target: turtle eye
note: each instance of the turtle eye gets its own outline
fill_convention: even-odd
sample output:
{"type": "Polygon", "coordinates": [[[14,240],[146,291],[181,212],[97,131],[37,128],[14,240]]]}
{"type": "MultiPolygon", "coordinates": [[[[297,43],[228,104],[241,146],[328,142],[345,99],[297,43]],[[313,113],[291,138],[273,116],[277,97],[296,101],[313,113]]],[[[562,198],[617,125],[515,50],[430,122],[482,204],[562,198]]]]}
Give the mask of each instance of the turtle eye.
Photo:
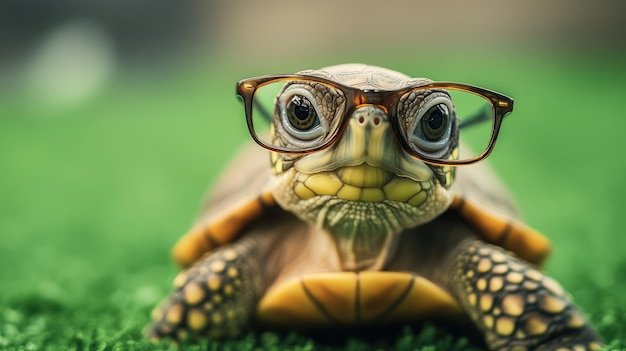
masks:
{"type": "Polygon", "coordinates": [[[420,119],[421,130],[423,133],[424,137],[430,141],[437,141],[442,137],[447,129],[450,119],[449,111],[446,105],[441,103],[431,107],[420,119]]]}
{"type": "Polygon", "coordinates": [[[283,136],[289,138],[289,142],[302,147],[308,146],[315,140],[317,140],[325,135],[326,129],[324,121],[320,116],[319,109],[311,93],[304,88],[294,87],[278,98],[279,119],[281,127],[278,129],[284,132],[283,136]]]}
{"type": "Polygon", "coordinates": [[[291,126],[297,130],[301,131],[305,131],[309,130],[315,126],[320,124],[319,118],[315,109],[309,100],[305,97],[298,95],[294,95],[287,104],[286,112],[288,121],[291,126]]]}
{"type": "Polygon", "coordinates": [[[412,133],[408,134],[409,143],[417,151],[424,152],[433,157],[438,157],[445,152],[450,141],[451,131],[451,126],[453,118],[453,109],[451,101],[447,97],[440,96],[433,99],[426,104],[419,112],[414,123],[412,133]]]}

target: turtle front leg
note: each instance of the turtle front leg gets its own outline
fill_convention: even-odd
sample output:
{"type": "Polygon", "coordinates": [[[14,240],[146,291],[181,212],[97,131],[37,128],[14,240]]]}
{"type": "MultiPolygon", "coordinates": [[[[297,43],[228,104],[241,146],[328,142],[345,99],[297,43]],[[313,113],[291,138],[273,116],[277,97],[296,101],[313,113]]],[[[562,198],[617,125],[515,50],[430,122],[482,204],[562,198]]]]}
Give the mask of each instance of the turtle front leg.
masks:
{"type": "Polygon", "coordinates": [[[167,338],[179,341],[190,339],[194,340],[201,337],[220,338],[239,335],[250,321],[254,305],[261,285],[256,262],[250,259],[256,255],[251,253],[255,248],[243,239],[235,244],[223,247],[202,258],[194,265],[179,274],[174,281],[175,291],[152,312],[153,323],[147,329],[147,337],[153,340],[167,338]]]}
{"type": "Polygon", "coordinates": [[[455,256],[452,266],[452,287],[472,321],[483,332],[486,342],[491,350],[573,350],[598,350],[602,344],[601,338],[588,323],[580,311],[576,308],[556,281],[536,270],[528,264],[512,256],[500,248],[478,241],[472,241],[464,245],[459,254],[455,256]]]}

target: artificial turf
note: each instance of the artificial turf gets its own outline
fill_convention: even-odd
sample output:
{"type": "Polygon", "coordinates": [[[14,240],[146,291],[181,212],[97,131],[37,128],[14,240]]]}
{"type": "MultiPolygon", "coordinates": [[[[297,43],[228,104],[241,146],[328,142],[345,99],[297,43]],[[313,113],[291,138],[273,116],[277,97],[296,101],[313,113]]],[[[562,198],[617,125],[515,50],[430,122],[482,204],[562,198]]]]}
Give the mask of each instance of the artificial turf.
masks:
{"type": "MultiPolygon", "coordinates": [[[[0,350],[147,350],[174,349],[169,343],[152,344],[142,339],[142,329],[148,321],[151,308],[167,293],[176,270],[169,257],[170,247],[192,221],[206,189],[247,137],[241,108],[234,97],[234,82],[251,74],[282,73],[341,61],[326,61],[316,64],[289,63],[295,68],[285,71],[240,71],[237,65],[197,65],[157,77],[126,77],[116,80],[98,96],[77,106],[66,107],[39,105],[24,92],[6,91],[0,98],[0,350]]],[[[482,85],[515,97],[515,113],[505,120],[497,148],[490,160],[515,195],[528,222],[552,239],[555,250],[545,270],[563,284],[613,349],[626,349],[626,269],[623,203],[626,194],[624,150],[623,86],[626,70],[619,56],[533,55],[519,53],[496,57],[492,55],[464,58],[406,60],[380,59],[373,61],[412,75],[482,85]]],[[[204,342],[199,345],[184,345],[182,349],[238,349],[463,350],[482,347],[466,333],[451,332],[429,324],[371,333],[329,332],[333,336],[292,333],[255,332],[225,343],[204,342]]]]}

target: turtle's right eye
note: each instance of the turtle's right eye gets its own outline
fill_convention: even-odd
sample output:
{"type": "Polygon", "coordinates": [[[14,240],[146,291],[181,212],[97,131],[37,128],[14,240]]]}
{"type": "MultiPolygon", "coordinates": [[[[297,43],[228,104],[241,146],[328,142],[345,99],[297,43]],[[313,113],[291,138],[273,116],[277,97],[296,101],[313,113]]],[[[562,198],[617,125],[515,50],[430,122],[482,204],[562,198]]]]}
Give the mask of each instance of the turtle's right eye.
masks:
{"type": "Polygon", "coordinates": [[[301,147],[309,146],[309,144],[315,140],[319,141],[326,133],[326,125],[321,117],[320,111],[312,94],[306,89],[294,87],[278,97],[279,120],[282,128],[277,128],[288,134],[283,136],[288,138],[293,145],[304,143],[301,147]]]}
{"type": "Polygon", "coordinates": [[[292,127],[300,131],[306,131],[320,124],[320,121],[316,111],[311,102],[305,97],[298,95],[294,95],[288,103],[286,108],[287,120],[292,127]]]}

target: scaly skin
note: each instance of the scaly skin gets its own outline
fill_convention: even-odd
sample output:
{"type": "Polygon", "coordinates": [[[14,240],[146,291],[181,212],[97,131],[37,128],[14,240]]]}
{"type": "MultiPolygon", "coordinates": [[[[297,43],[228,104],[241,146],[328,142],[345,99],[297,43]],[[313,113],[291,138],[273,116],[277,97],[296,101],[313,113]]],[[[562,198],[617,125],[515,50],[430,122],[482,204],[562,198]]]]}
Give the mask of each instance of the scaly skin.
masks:
{"type": "Polygon", "coordinates": [[[557,350],[561,351],[596,350],[601,347],[601,338],[589,325],[585,318],[572,303],[558,283],[517,258],[513,257],[501,248],[478,241],[472,241],[463,246],[456,257],[450,273],[453,289],[473,322],[483,333],[490,350],[513,350],[517,351],[536,350],[557,350]]]}
{"type": "Polygon", "coordinates": [[[243,241],[230,246],[223,247],[206,256],[195,265],[179,274],[174,281],[174,292],[153,311],[153,323],[146,332],[147,337],[154,340],[165,338],[182,341],[188,339],[194,340],[207,336],[215,339],[240,335],[250,323],[252,312],[257,301],[260,282],[256,262],[252,262],[246,257],[254,257],[253,249],[243,241]]]}

